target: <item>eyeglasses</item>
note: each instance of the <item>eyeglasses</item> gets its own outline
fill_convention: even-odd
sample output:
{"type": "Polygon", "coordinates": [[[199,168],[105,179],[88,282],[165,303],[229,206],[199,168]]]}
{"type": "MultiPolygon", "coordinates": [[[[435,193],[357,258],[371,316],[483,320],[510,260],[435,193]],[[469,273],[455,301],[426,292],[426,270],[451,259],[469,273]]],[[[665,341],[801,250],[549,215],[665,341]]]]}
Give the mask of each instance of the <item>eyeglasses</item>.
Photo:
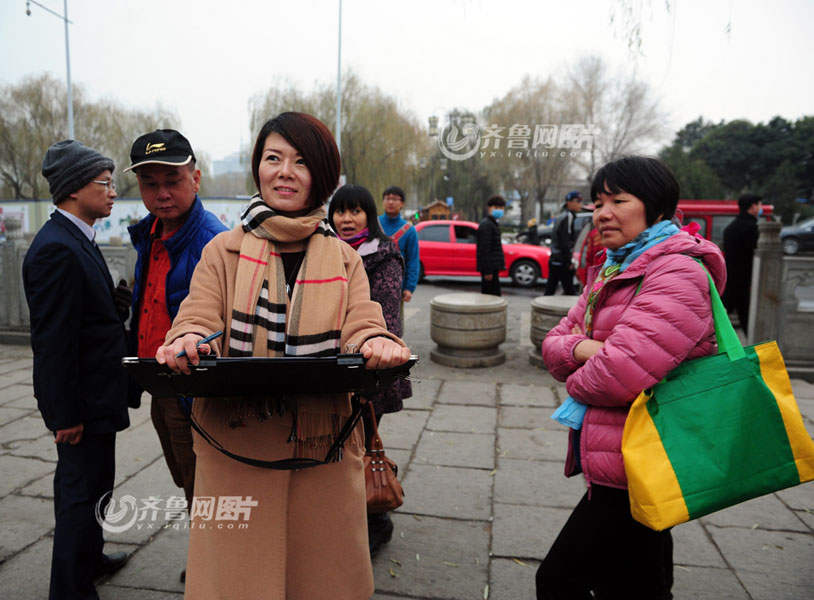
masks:
{"type": "Polygon", "coordinates": [[[107,180],[100,181],[96,180],[93,180],[92,183],[103,185],[108,188],[108,191],[113,190],[111,191],[116,191],[116,186],[115,182],[111,179],[107,180]]]}

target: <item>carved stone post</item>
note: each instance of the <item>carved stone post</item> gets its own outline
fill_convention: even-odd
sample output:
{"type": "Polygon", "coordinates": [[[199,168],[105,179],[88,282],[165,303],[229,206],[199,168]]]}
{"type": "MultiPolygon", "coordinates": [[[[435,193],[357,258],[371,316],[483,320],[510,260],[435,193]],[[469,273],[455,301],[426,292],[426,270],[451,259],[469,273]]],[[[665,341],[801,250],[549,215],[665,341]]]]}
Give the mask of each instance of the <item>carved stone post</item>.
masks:
{"type": "Polygon", "coordinates": [[[759,342],[778,339],[781,332],[781,320],[783,259],[779,235],[782,227],[782,223],[761,221],[759,225],[759,238],[753,261],[750,304],[747,341],[749,345],[759,342]]]}

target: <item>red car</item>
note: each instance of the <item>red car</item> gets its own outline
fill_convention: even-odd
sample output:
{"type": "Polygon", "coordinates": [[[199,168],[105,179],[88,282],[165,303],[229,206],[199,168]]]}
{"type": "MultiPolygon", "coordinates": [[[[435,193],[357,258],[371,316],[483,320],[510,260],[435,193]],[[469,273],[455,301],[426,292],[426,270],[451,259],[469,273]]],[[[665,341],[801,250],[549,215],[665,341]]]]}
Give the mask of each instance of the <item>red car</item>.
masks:
{"type": "MultiPolygon", "coordinates": [[[[420,255],[420,279],[426,275],[463,276],[481,276],[476,268],[476,247],[478,223],[454,220],[431,220],[420,222],[415,226],[418,234],[420,255]]],[[[550,250],[546,247],[523,244],[511,244],[503,243],[503,249],[507,269],[500,273],[500,277],[510,277],[516,286],[531,287],[541,278],[547,278],[550,250]]]]}

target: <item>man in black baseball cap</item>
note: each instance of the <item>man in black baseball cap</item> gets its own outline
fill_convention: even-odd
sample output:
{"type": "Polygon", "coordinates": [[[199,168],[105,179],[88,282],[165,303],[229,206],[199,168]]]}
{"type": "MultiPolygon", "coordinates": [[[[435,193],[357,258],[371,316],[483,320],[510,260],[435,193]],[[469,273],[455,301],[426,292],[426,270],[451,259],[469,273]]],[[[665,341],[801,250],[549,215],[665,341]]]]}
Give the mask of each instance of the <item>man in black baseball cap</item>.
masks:
{"type": "MultiPolygon", "coordinates": [[[[128,228],[133,245],[137,252],[130,337],[130,351],[140,357],[153,358],[161,346],[182,301],[187,296],[192,275],[206,243],[226,228],[215,215],[204,209],[198,194],[201,176],[192,147],[187,139],[175,129],[161,129],[140,136],[133,144],[130,155],[132,164],[125,171],[135,172],[143,202],[150,214],[137,224],[128,228]]],[[[189,507],[193,497],[195,463],[190,426],[186,415],[179,407],[175,398],[154,398],[151,404],[151,417],[157,432],[168,467],[177,486],[182,487],[189,507]]]]}

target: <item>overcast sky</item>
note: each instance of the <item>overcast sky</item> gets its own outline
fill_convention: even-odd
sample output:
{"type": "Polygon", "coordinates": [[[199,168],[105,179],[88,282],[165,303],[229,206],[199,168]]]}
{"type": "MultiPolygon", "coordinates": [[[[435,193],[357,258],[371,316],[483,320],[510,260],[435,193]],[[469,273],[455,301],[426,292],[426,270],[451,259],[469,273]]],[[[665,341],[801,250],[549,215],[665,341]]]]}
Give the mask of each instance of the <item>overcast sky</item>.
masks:
{"type": "MultiPolygon", "coordinates": [[[[557,76],[582,56],[599,55],[614,67],[635,66],[640,77],[648,82],[669,117],[668,125],[673,131],[699,116],[716,121],[743,118],[763,123],[776,115],[792,120],[814,113],[814,73],[810,40],[814,29],[814,3],[810,0],[670,0],[668,12],[665,0],[628,0],[642,7],[643,54],[634,61],[620,28],[611,25],[611,9],[622,6],[621,0],[343,0],[342,62],[370,85],[398,98],[402,107],[425,124],[428,116],[456,106],[478,111],[520,83],[524,76],[557,76]]],[[[248,100],[267,90],[279,76],[310,90],[316,81],[335,83],[337,66],[338,0],[289,1],[262,0],[69,0],[71,74],[74,85],[83,84],[91,99],[111,97],[128,106],[149,109],[159,103],[179,115],[178,127],[190,140],[196,150],[218,160],[254,140],[248,124],[248,100]]],[[[26,0],[0,0],[0,84],[18,83],[25,76],[50,72],[65,81],[64,26],[62,20],[31,4],[31,16],[25,16],[26,0]]],[[[62,14],[64,0],[40,0],[42,4],[62,14]]]]}

